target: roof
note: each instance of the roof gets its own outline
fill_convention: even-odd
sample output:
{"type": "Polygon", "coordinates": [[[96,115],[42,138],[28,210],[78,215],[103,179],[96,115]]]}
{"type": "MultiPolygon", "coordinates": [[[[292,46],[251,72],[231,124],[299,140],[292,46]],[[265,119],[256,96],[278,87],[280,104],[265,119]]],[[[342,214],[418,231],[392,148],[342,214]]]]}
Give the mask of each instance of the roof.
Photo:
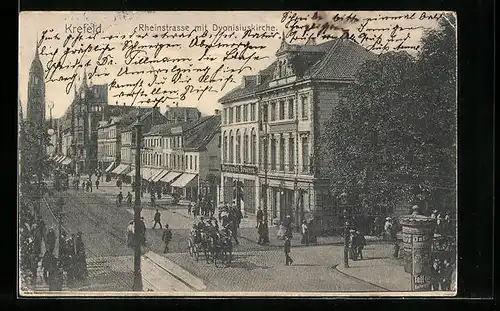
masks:
{"type": "Polygon", "coordinates": [[[126,126],[122,129],[122,133],[123,132],[131,131],[138,116],[140,116],[139,121],[143,121],[145,119],[149,116],[155,114],[155,117],[161,118],[166,121],[166,118],[161,114],[157,108],[147,107],[135,107],[135,109],[129,113],[123,116],[121,120],[120,119],[120,124],[126,126]]]}
{"type": "Polygon", "coordinates": [[[166,136],[170,134],[170,130],[174,127],[177,127],[183,124],[188,124],[186,123],[179,123],[175,124],[169,123],[162,123],[164,124],[159,124],[155,125],[151,128],[149,132],[146,133],[142,136],[166,136]]]}
{"type": "MultiPolygon", "coordinates": [[[[354,80],[358,70],[363,63],[368,60],[375,59],[377,55],[354,42],[347,39],[336,38],[319,44],[309,44],[303,45],[293,44],[289,44],[283,41],[276,54],[291,53],[290,61],[293,67],[297,77],[297,81],[313,79],[322,80],[354,80]]],[[[269,83],[273,78],[272,76],[277,64],[277,60],[265,69],[259,73],[263,78],[262,83],[257,85],[252,84],[243,88],[243,84],[230,91],[219,99],[219,102],[224,103],[251,96],[255,96],[259,92],[264,91],[269,88],[269,83]]]]}
{"type": "Polygon", "coordinates": [[[206,116],[194,121],[187,125],[187,129],[184,133],[184,151],[199,151],[204,149],[208,143],[209,143],[216,133],[220,131],[221,118],[220,115],[213,115],[209,116],[206,116]]]}
{"type": "Polygon", "coordinates": [[[219,99],[219,102],[223,103],[250,96],[254,95],[257,92],[265,89],[268,87],[268,83],[272,78],[272,74],[275,69],[277,62],[276,61],[258,73],[262,76],[262,80],[260,84],[251,84],[250,86],[244,87],[241,85],[237,87],[230,91],[219,99]]]}
{"type": "Polygon", "coordinates": [[[376,54],[370,51],[350,40],[337,38],[331,41],[333,43],[326,54],[317,62],[313,66],[306,70],[303,79],[331,79],[354,80],[357,72],[362,64],[368,60],[372,60],[377,58],[376,54]]]}

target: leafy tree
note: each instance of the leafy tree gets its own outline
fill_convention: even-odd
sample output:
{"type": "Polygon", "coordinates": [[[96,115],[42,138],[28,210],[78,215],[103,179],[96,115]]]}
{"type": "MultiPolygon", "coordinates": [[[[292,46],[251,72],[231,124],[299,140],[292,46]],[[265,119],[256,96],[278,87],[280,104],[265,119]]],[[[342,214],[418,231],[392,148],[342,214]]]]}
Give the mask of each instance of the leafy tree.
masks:
{"type": "MultiPolygon", "coordinates": [[[[445,197],[454,197],[456,157],[456,76],[455,31],[452,16],[441,20],[439,29],[428,31],[422,39],[422,53],[415,58],[404,52],[382,54],[375,60],[365,63],[358,72],[356,83],[351,84],[342,94],[344,101],[333,108],[332,116],[326,128],[323,140],[326,144],[325,157],[328,161],[332,193],[337,196],[346,191],[356,206],[361,207],[363,214],[372,214],[374,206],[399,204],[408,205],[428,202],[435,206],[442,203],[445,197]]],[[[449,199],[447,206],[454,206],[454,201],[449,199]]]]}

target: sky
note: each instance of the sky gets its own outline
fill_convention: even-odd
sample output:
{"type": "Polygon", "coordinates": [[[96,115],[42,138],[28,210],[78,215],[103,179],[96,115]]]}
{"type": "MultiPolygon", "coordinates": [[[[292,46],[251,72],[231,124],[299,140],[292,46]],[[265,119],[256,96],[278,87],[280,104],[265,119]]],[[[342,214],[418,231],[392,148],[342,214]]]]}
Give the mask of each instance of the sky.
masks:
{"type": "MultiPolygon", "coordinates": [[[[82,35],[89,36],[97,29],[101,31],[94,40],[82,40],[81,44],[108,44],[115,48],[109,55],[109,59],[113,59],[113,64],[99,67],[102,72],[108,72],[108,76],[92,77],[89,81],[93,84],[111,83],[116,78],[119,84],[134,83],[139,76],[117,76],[127,57],[122,50],[125,40],[118,39],[105,41],[102,36],[138,33],[145,33],[141,25],[155,26],[166,25],[189,26],[191,30],[196,26],[207,25],[208,34],[216,34],[223,26],[246,25],[257,25],[275,28],[266,33],[280,33],[273,38],[253,39],[240,39],[244,31],[235,31],[235,38],[221,38],[219,42],[234,43],[248,41],[253,45],[266,46],[258,50],[259,60],[251,59],[247,64],[252,68],[233,74],[233,79],[222,89],[223,83],[212,83],[213,88],[211,92],[205,92],[200,100],[195,92],[183,100],[169,99],[159,104],[161,111],[165,111],[167,105],[174,105],[196,107],[204,114],[213,114],[215,109],[219,108],[218,99],[240,83],[243,75],[256,74],[275,60],[275,53],[281,43],[281,34],[285,31],[288,36],[286,22],[295,20],[298,15],[305,20],[298,20],[296,25],[311,24],[315,12],[252,11],[248,12],[204,12],[190,11],[183,12],[21,12],[19,19],[20,24],[19,43],[19,94],[24,114],[26,110],[29,69],[35,53],[37,39],[41,39],[43,30],[48,30],[46,37],[58,33],[59,40],[44,40],[40,46],[45,46],[47,52],[58,50],[54,59],[59,59],[64,51],[64,40],[68,35],[77,36],[78,29],[72,28],[87,24],[95,27],[87,28],[91,32],[82,35]]],[[[327,23],[348,29],[361,45],[370,48],[376,40],[366,40],[378,36],[385,42],[397,28],[397,37],[404,38],[409,32],[412,36],[403,43],[412,46],[419,45],[423,29],[435,28],[437,24],[436,14],[440,12],[319,12],[320,20],[316,20],[317,25],[327,23]],[[348,19],[349,15],[358,19],[348,19]]],[[[137,39],[141,45],[170,44],[175,47],[162,49],[158,54],[172,58],[191,58],[190,66],[200,68],[210,66],[213,72],[218,66],[226,64],[227,68],[241,68],[244,60],[233,60],[222,62],[222,58],[230,48],[211,49],[211,54],[216,60],[197,60],[203,53],[204,47],[189,47],[190,39],[157,39],[150,36],[143,39],[137,39]]],[[[73,91],[66,92],[67,82],[46,82],[46,90],[47,118],[50,112],[49,106],[53,104],[52,115],[55,118],[62,116],[73,99],[73,91]]],[[[164,77],[170,79],[176,64],[130,65],[129,69],[139,70],[168,68],[170,73],[165,73],[164,77]]],[[[115,97],[122,89],[115,88],[108,91],[108,103],[131,104],[131,98],[115,97]]],[[[187,84],[192,84],[195,89],[206,84],[195,82],[173,84],[166,81],[159,89],[176,89],[183,90],[187,84]]],[[[93,63],[86,70],[91,72],[95,65],[100,52],[86,53],[82,61],[93,63]]],[[[50,55],[41,55],[40,59],[45,70],[49,73],[50,55]]],[[[75,69],[58,70],[54,77],[60,75],[71,76],[75,69]]],[[[77,69],[76,87],[79,87],[83,70],[77,69]]],[[[185,73],[182,78],[191,78],[193,82],[199,75],[185,73]]],[[[68,55],[67,61],[75,60],[77,55],[68,55]]],[[[329,34],[342,34],[337,30],[328,30],[329,34]]],[[[390,42],[389,50],[395,49],[396,43],[390,42]]],[[[410,53],[416,54],[419,50],[409,49],[410,53]]],[[[152,55],[155,50],[148,50],[148,56],[152,55]]],[[[152,75],[144,78],[146,84],[152,75]]],[[[175,29],[168,34],[176,34],[175,29]]],[[[223,34],[232,33],[230,29],[223,34]]],[[[299,45],[304,42],[296,41],[299,45]]],[[[374,50],[376,54],[381,50],[374,50]]],[[[183,67],[180,63],[176,67],[183,67]]],[[[322,42],[320,37],[317,42],[322,42]]]]}

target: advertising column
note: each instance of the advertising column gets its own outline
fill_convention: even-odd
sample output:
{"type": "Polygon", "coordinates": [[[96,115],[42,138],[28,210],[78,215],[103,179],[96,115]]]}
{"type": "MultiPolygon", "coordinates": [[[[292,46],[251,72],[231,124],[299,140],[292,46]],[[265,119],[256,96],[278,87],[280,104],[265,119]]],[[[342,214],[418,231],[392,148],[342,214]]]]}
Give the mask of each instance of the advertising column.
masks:
{"type": "Polygon", "coordinates": [[[431,291],[431,276],[430,272],[431,264],[431,252],[435,223],[431,218],[419,215],[411,215],[403,218],[401,222],[402,226],[403,240],[404,266],[405,272],[412,274],[412,282],[411,287],[413,291],[431,291]]]}

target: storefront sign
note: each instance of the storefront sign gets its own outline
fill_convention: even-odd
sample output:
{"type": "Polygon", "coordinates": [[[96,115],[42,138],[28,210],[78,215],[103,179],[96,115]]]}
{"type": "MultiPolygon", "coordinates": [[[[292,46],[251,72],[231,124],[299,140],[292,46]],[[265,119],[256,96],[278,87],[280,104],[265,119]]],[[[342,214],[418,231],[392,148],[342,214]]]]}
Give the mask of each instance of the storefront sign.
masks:
{"type": "Polygon", "coordinates": [[[241,174],[253,175],[257,175],[258,172],[257,167],[252,166],[238,165],[221,164],[221,168],[222,172],[234,173],[241,174]]]}

